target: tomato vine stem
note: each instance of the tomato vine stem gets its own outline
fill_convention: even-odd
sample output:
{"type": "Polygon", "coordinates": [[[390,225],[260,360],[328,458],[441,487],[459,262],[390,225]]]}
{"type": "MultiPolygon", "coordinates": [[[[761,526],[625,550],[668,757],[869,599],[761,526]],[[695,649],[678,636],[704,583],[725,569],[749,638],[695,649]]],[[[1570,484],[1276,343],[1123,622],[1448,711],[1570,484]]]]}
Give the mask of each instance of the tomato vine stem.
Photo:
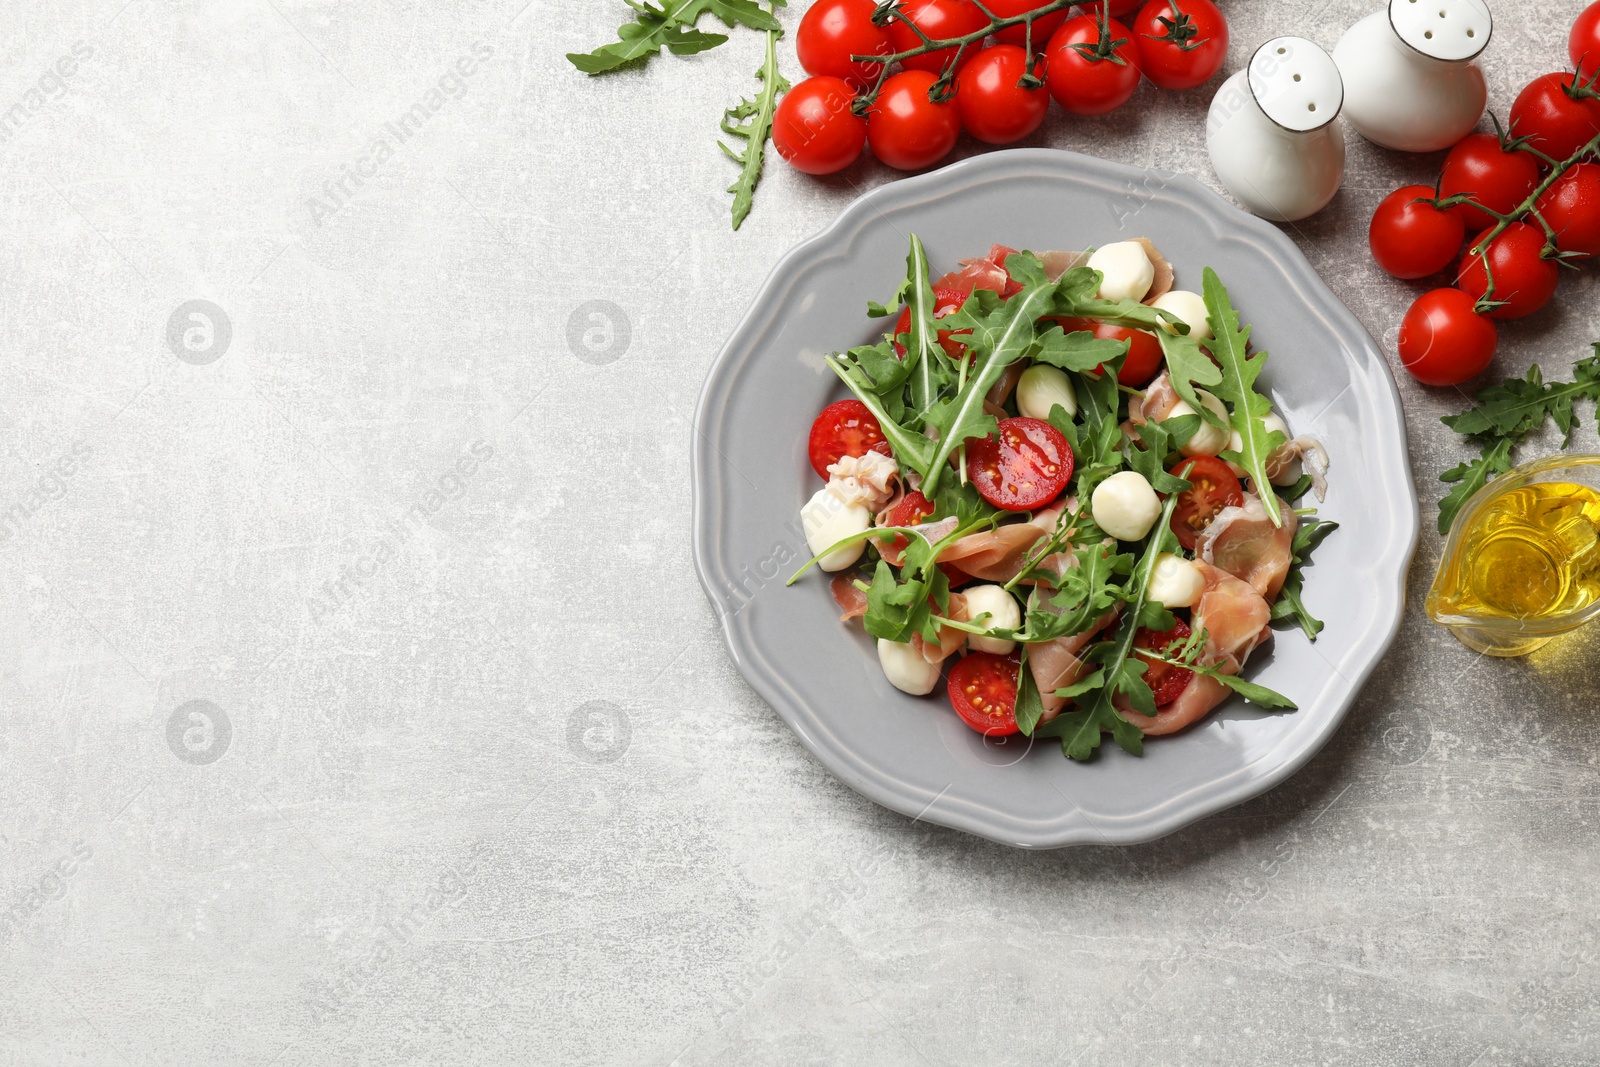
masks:
{"type": "MultiPolygon", "coordinates": [[[[864,115],[876,100],[893,64],[918,56],[947,49],[956,50],[929,91],[930,99],[940,103],[954,94],[950,87],[968,47],[1002,30],[1019,25],[1026,26],[1026,47],[1031,57],[1033,50],[1032,25],[1038,19],[1073,6],[1082,0],[1053,0],[1020,15],[1003,17],[994,15],[983,3],[974,0],[975,5],[990,21],[986,27],[959,36],[936,40],[931,38],[907,16],[898,0],[885,0],[874,13],[873,22],[884,26],[892,19],[904,23],[923,43],[896,53],[871,55],[851,55],[851,61],[881,65],[877,79],[872,87],[855,98],[851,110],[858,115],[864,115]]],[[[1102,6],[1102,46],[1108,35],[1104,32],[1106,7],[1102,6]]],[[[1038,88],[1023,81],[1026,88],[1038,88]]]]}

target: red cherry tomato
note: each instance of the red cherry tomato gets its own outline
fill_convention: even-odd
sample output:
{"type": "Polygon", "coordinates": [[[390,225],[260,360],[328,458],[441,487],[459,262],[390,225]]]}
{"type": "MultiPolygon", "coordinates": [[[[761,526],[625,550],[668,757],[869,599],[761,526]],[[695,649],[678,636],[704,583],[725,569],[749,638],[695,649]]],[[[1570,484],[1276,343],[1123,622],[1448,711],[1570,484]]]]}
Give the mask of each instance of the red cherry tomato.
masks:
{"type": "MultiPolygon", "coordinates": [[[[1502,214],[1508,213],[1521,204],[1537,185],[1540,177],[1536,157],[1526,152],[1504,152],[1497,137],[1491,134],[1475,133],[1464,138],[1447,154],[1440,181],[1440,196],[1470,194],[1475,202],[1502,214]]],[[[1493,220],[1491,216],[1470,204],[1464,203],[1449,209],[1467,229],[1474,230],[1493,220]]]]}
{"type": "Polygon", "coordinates": [[[1384,199],[1375,212],[1369,227],[1369,243],[1374,259],[1383,270],[1396,278],[1415,279],[1434,274],[1448,266],[1461,248],[1466,233],[1462,221],[1453,211],[1441,210],[1433,206],[1434,190],[1428,186],[1413,185],[1400,188],[1384,199]]]}
{"type": "Polygon", "coordinates": [[[1549,300],[1559,283],[1559,269],[1556,261],[1541,256],[1545,243],[1545,234],[1538,228],[1520,221],[1509,225],[1480,256],[1471,252],[1489,235],[1487,230],[1473,238],[1456,285],[1475,300],[1482,300],[1487,294],[1488,274],[1483,261],[1487,258],[1494,277],[1493,301],[1502,302],[1487,313],[1497,319],[1521,318],[1539,311],[1549,300]]]}
{"type": "Polygon", "coordinates": [[[1075,114],[1089,116],[1105,114],[1123,105],[1138,87],[1140,72],[1138,53],[1127,28],[1112,18],[1109,22],[1109,41],[1122,41],[1105,58],[1096,54],[1101,32],[1098,19],[1087,15],[1081,15],[1068,21],[1055,34],[1048,44],[1046,83],[1053,98],[1066,110],[1075,114]]]}
{"type": "Polygon", "coordinates": [[[1585,81],[1591,78],[1600,70],[1600,2],[1595,2],[1583,10],[1574,22],[1569,38],[1569,56],[1574,67],[1585,81]]]}
{"type": "MultiPolygon", "coordinates": [[[[1135,653],[1136,657],[1147,665],[1143,678],[1152,691],[1155,705],[1159,708],[1176,700],[1185,690],[1193,678],[1193,671],[1151,659],[1135,653]]],[[[1133,647],[1165,654],[1191,636],[1191,628],[1181,620],[1177,620],[1173,628],[1166,631],[1156,631],[1142,627],[1135,636],[1133,647]]]]}
{"type": "MultiPolygon", "coordinates": [[[[1117,18],[1137,12],[1146,0],[1109,0],[1109,13],[1112,17],[1117,18]]],[[[1083,13],[1094,18],[1099,18],[1101,8],[1105,5],[1100,2],[1090,2],[1080,5],[1083,13]]]]}
{"type": "Polygon", "coordinates": [[[1186,90],[1196,88],[1217,74],[1225,61],[1229,40],[1228,25],[1222,13],[1211,0],[1150,0],[1139,12],[1132,26],[1143,74],[1161,89],[1186,90]]]}
{"type": "MultiPolygon", "coordinates": [[[[936,511],[935,505],[918,490],[911,490],[904,495],[901,500],[890,512],[887,518],[887,525],[901,527],[919,525],[936,511]]],[[[956,587],[972,580],[971,576],[953,563],[938,563],[939,569],[944,572],[951,587],[956,587]]],[[[886,539],[886,546],[892,551],[903,551],[909,540],[902,534],[886,539]]]]}
{"type": "Polygon", "coordinates": [[[989,437],[967,441],[966,447],[969,475],[980,496],[998,508],[1011,511],[1034,510],[1054,500],[1066,486],[1073,472],[1074,456],[1064,436],[1046,421],[1024,417],[1000,420],[997,433],[989,437]]]}
{"type": "MultiPolygon", "coordinates": [[[[989,20],[971,0],[907,0],[903,6],[904,14],[931,40],[940,40],[954,38],[978,31],[989,25],[989,20]]],[[[902,60],[902,66],[908,70],[940,73],[956,54],[956,48],[947,48],[902,60]]],[[[923,44],[922,38],[899,18],[893,18],[887,27],[895,52],[907,51],[923,44]]],[[[962,64],[968,62],[978,49],[975,43],[962,52],[962,64]]]]}
{"type": "Polygon", "coordinates": [[[930,166],[945,157],[954,146],[960,131],[958,112],[953,102],[934,103],[929,96],[929,90],[938,77],[924,69],[904,70],[888,78],[868,115],[867,140],[877,158],[895,169],[914,170],[930,166]]]}
{"type": "Polygon", "coordinates": [[[859,158],[868,133],[868,123],[849,111],[854,92],[844,80],[832,77],[812,77],[799,82],[784,95],[774,114],[773,141],[780,156],[797,169],[809,174],[824,175],[842,170],[859,158]]]}
{"type": "MultiPolygon", "coordinates": [[[[1064,9],[1035,19],[1032,24],[1032,47],[1034,52],[1042,54],[1052,34],[1067,20],[1068,12],[1064,9]]],[[[1050,0],[990,0],[985,5],[996,17],[1005,18],[1018,16],[1046,5],[1050,0]]],[[[998,42],[1022,46],[1026,43],[1026,26],[1018,25],[1000,31],[993,36],[998,42]]]]}
{"type": "Polygon", "coordinates": [[[1423,294],[1413,303],[1403,319],[1398,338],[1398,352],[1403,366],[1418,380],[1428,385],[1441,386],[1458,385],[1480,374],[1492,360],[1497,344],[1497,330],[1490,320],[1476,313],[1474,299],[1459,289],[1441,288],[1423,294]]]}
{"type": "Polygon", "coordinates": [[[1600,255],[1600,164],[1585,162],[1572,167],[1536,200],[1536,208],[1558,236],[1558,246],[1563,251],[1593,256],[1600,255]]]}
{"type": "Polygon", "coordinates": [[[964,723],[981,734],[992,737],[1013,735],[1019,732],[1015,714],[1019,667],[1018,657],[972,652],[964,656],[951,670],[948,677],[947,691],[952,707],[964,723]]]}
{"type": "Polygon", "coordinates": [[[1574,75],[1564,73],[1550,73],[1534,79],[1519,94],[1510,111],[1510,127],[1515,136],[1530,136],[1532,146],[1559,161],[1565,161],[1600,133],[1600,100],[1589,98],[1574,98],[1568,93],[1574,84],[1574,75]]]}
{"type": "Polygon", "coordinates": [[[1154,378],[1162,365],[1163,352],[1156,336],[1148,331],[1112,325],[1090,319],[1056,316],[1055,320],[1066,332],[1089,331],[1097,338],[1129,342],[1129,349],[1117,377],[1120,384],[1135,388],[1143,387],[1154,378]]]}
{"type": "Polygon", "coordinates": [[[829,478],[828,467],[846,456],[859,457],[872,450],[887,455],[892,454],[878,422],[865,405],[854,399],[846,399],[829,404],[815,419],[808,437],[809,460],[814,470],[824,480],[829,478]]]}
{"type": "Polygon", "coordinates": [[[1181,493],[1170,523],[1171,528],[1184,550],[1195,550],[1199,535],[1216,517],[1224,507],[1244,505],[1242,484],[1223,461],[1212,456],[1199,456],[1181,460],[1168,472],[1191,482],[1191,487],[1181,493]]]}
{"type": "Polygon", "coordinates": [[[874,84],[882,67],[877,64],[851,61],[851,55],[885,55],[894,51],[888,28],[874,24],[871,17],[877,5],[875,0],[816,0],[801,20],[796,36],[796,51],[801,65],[809,74],[835,77],[845,80],[858,90],[874,84]]]}
{"type": "MultiPolygon", "coordinates": [[[[934,318],[941,319],[959,308],[966,298],[963,294],[949,289],[935,289],[934,318]]],[[[951,359],[964,359],[967,354],[967,346],[951,337],[970,334],[971,330],[955,331],[939,330],[937,334],[937,340],[951,359]]],[[[910,332],[911,324],[911,312],[909,306],[903,308],[893,331],[893,345],[897,356],[903,358],[907,349],[900,339],[910,332]]]]}
{"type": "Polygon", "coordinates": [[[1020,45],[998,44],[980,51],[958,74],[955,101],[963,127],[977,139],[990,144],[1010,144],[1034,132],[1045,119],[1050,99],[1043,86],[1029,90],[1018,85],[1029,68],[1027,52],[1020,45]]]}

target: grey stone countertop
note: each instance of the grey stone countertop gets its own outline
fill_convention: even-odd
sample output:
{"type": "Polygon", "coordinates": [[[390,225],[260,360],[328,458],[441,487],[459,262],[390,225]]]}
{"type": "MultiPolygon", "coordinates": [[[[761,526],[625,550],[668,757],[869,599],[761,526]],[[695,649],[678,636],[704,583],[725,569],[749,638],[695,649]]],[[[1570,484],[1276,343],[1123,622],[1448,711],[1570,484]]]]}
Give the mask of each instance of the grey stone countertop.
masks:
{"type": "MultiPolygon", "coordinates": [[[[1341,1064],[1587,1064],[1597,1062],[1595,633],[1511,663],[1479,659],[1420,613],[1440,539],[1424,530],[1401,637],[1331,744],[1285,786],[1150,845],[1023,853],[882,811],[827,774],[733,670],[690,565],[689,420],[707,365],[779,255],[894,173],[868,161],[825,181],[772,162],[743,231],[730,232],[716,127],[723,108],[751,89],[762,42],[744,30],[710,53],[589,80],[561,58],[614,38],[621,0],[337,4],[324,0],[47,0],[5,11],[0,328],[0,633],[0,1064],[1341,1064]],[[607,363],[579,343],[591,300],[618,306],[607,363]]],[[[1287,231],[1387,350],[1414,286],[1384,277],[1366,254],[1366,219],[1386,191],[1434,175],[1439,157],[1399,157],[1352,138],[1345,189],[1327,211],[1287,231]]],[[[1053,116],[1030,141],[1213,179],[1203,149],[1203,115],[1213,86],[1175,95],[1144,86],[1129,107],[1100,121],[1053,116]]],[[[1569,276],[1549,309],[1504,331],[1496,372],[1562,371],[1600,335],[1595,271],[1569,276]]],[[[1501,113],[1525,80],[1561,66],[1576,0],[1504,3],[1485,65],[1501,113]]],[[[1226,2],[1235,70],[1268,36],[1299,31],[1327,47],[1376,2],[1226,2]]],[[[1441,471],[1467,453],[1437,421],[1465,401],[1398,377],[1427,526],[1441,471]]],[[[1577,447],[1597,445],[1588,410],[1577,447]]]]}

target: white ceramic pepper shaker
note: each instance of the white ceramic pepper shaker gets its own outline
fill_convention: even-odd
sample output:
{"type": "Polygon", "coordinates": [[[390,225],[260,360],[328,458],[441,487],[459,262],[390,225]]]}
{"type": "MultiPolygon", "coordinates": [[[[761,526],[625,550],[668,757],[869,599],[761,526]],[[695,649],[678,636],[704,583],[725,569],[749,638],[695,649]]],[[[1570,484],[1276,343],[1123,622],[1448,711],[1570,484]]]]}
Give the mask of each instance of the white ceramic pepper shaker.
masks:
{"type": "Polygon", "coordinates": [[[1286,36],[1270,40],[1256,51],[1246,68],[1233,74],[1220,88],[1210,104],[1207,125],[1207,147],[1214,169],[1225,187],[1251,212],[1272,221],[1296,221],[1323,209],[1342,185],[1345,162],[1345,141],[1337,120],[1344,96],[1339,70],[1327,52],[1305,38],[1286,36]]]}
{"type": "Polygon", "coordinates": [[[1389,0],[1386,10],[1375,12],[1349,27],[1332,52],[1343,78],[1346,92],[1345,116],[1361,135],[1383,147],[1414,153],[1448,148],[1472,131],[1485,110],[1487,95],[1485,76],[1474,61],[1490,41],[1493,20],[1484,0],[1389,0]]]}

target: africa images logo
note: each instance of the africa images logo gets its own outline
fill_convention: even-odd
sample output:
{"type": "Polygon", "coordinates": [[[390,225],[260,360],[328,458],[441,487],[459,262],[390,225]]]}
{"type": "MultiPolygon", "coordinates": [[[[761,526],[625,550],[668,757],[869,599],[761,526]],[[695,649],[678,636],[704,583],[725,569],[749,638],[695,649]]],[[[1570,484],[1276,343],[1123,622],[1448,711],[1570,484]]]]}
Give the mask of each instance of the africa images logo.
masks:
{"type": "Polygon", "coordinates": [[[304,201],[312,223],[319,228],[350,201],[367,180],[376,178],[380,168],[394,156],[396,149],[412,139],[452,100],[465,96],[468,90],[467,80],[477,72],[480,64],[494,56],[494,47],[479,41],[471,47],[471,55],[462,55],[438,78],[434,87],[397,119],[384,123],[365,151],[340,167],[341,174],[324,182],[321,197],[312,194],[304,201]]]}

